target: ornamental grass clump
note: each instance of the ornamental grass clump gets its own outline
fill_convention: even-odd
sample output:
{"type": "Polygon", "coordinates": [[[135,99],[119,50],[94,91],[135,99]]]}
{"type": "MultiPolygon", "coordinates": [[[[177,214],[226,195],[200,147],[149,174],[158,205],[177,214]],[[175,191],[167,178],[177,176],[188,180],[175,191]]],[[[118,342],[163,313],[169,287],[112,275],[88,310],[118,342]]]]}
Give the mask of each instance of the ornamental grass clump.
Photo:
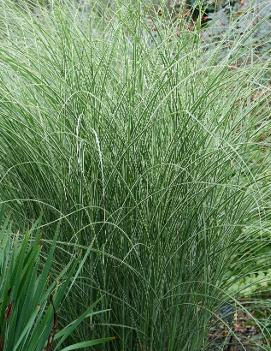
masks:
{"type": "Polygon", "coordinates": [[[101,13],[94,1],[83,11],[70,3],[60,4],[56,2],[34,14],[28,8],[0,1],[0,63],[1,67],[0,88],[0,198],[17,227],[22,229],[42,214],[43,221],[40,225],[47,240],[52,239],[56,222],[62,221],[56,244],[62,249],[56,258],[57,266],[68,264],[70,252],[82,256],[82,267],[64,312],[70,317],[78,316],[90,302],[100,299],[101,309],[111,309],[110,313],[102,314],[93,331],[87,322],[78,329],[77,337],[81,340],[108,335],[116,335],[116,341],[108,346],[108,350],[198,351],[207,348],[210,320],[224,303],[233,298],[229,293],[233,281],[229,276],[230,270],[241,275],[247,273],[247,239],[261,232],[263,220],[266,216],[265,198],[259,182],[263,167],[250,167],[250,152],[263,119],[267,118],[266,79],[269,63],[255,58],[248,39],[255,28],[251,25],[241,36],[233,38],[234,22],[230,32],[225,31],[215,47],[202,42],[200,25],[189,26],[184,17],[173,23],[166,11],[150,15],[140,2],[114,1],[101,13]]]}

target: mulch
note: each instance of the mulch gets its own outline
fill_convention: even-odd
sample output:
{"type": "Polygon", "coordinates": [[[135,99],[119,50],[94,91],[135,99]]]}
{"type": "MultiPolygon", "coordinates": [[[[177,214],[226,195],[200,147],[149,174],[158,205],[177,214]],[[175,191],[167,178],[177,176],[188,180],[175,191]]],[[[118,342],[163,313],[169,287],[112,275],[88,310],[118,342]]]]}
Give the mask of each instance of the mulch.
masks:
{"type": "Polygon", "coordinates": [[[230,326],[225,325],[219,318],[212,318],[209,334],[209,342],[208,351],[259,351],[265,349],[266,342],[265,342],[261,331],[259,327],[256,323],[253,318],[254,312],[250,314],[245,313],[240,307],[235,311],[232,325],[230,326]]]}

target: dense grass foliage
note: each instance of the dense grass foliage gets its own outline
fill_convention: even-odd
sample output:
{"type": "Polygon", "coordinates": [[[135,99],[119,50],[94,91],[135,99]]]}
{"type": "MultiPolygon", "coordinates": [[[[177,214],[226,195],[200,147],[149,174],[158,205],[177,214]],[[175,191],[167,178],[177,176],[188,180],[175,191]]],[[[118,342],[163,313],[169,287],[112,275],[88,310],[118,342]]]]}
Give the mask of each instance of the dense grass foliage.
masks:
{"type": "Polygon", "coordinates": [[[56,223],[62,221],[57,241],[60,250],[57,267],[69,261],[69,252],[82,255],[82,269],[65,310],[68,319],[77,316],[100,297],[102,309],[112,309],[97,320],[94,332],[86,321],[79,330],[76,341],[88,339],[96,334],[100,337],[114,334],[117,340],[107,348],[111,350],[199,351],[206,347],[210,319],[223,302],[230,299],[229,290],[234,282],[229,277],[229,269],[240,275],[245,274],[249,261],[247,239],[261,233],[265,207],[264,194],[258,180],[263,172],[262,166],[250,168],[251,144],[255,142],[256,129],[267,115],[267,98],[257,92],[264,89],[268,65],[254,58],[247,41],[253,25],[240,37],[232,39],[233,24],[230,32],[212,49],[202,44],[199,25],[193,31],[188,29],[184,19],[172,25],[166,15],[147,18],[139,2],[117,1],[102,14],[91,7],[89,12],[79,11],[70,4],[39,10],[39,17],[6,1],[1,1],[0,10],[1,45],[0,50],[1,75],[0,80],[0,199],[19,230],[26,227],[42,214],[43,221],[41,225],[48,240],[52,239],[56,223]]]}

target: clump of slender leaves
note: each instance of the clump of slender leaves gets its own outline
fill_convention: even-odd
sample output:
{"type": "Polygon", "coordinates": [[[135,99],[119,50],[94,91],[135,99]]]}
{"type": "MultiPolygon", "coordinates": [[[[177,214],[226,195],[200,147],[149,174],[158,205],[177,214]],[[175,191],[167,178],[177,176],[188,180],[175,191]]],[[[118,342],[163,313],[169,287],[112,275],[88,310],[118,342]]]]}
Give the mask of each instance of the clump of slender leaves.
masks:
{"type": "Polygon", "coordinates": [[[39,233],[35,232],[35,237],[33,233],[34,228],[23,235],[13,234],[9,225],[5,223],[1,229],[0,250],[0,351],[51,351],[55,350],[64,351],[75,350],[109,342],[112,338],[84,341],[64,346],[65,341],[84,319],[89,318],[98,313],[93,311],[93,306],[86,308],[81,316],[61,329],[60,307],[71,285],[76,266],[73,261],[59,274],[53,277],[53,260],[56,243],[52,244],[43,265],[41,267],[41,238],[39,233]]]}
{"type": "MultiPolygon", "coordinates": [[[[224,303],[234,297],[229,294],[234,283],[230,275],[243,276],[251,269],[254,257],[249,244],[251,238],[257,238],[256,246],[263,245],[259,238],[264,221],[269,217],[265,194],[260,184],[264,166],[251,167],[251,149],[263,121],[268,116],[267,99],[261,92],[268,94],[266,83],[269,62],[262,62],[255,58],[248,39],[254,28],[253,24],[239,37],[233,39],[235,21],[215,46],[202,42],[200,25],[188,26],[184,18],[172,23],[164,11],[149,16],[140,1],[113,1],[102,14],[93,0],[84,12],[70,3],[54,2],[48,8],[40,9],[38,16],[7,1],[0,1],[0,8],[0,100],[0,199],[7,207],[18,228],[25,228],[43,213],[42,229],[47,240],[53,239],[55,222],[63,222],[56,241],[62,251],[56,258],[57,267],[69,264],[69,253],[82,252],[81,268],[64,313],[73,318],[81,314],[90,303],[99,299],[102,309],[112,309],[112,313],[100,315],[93,332],[84,321],[77,330],[76,338],[87,341],[93,333],[97,338],[115,333],[117,341],[104,347],[110,350],[160,351],[198,351],[207,348],[210,320],[224,303]]],[[[53,319],[53,307],[49,304],[48,312],[53,319]]]]}

